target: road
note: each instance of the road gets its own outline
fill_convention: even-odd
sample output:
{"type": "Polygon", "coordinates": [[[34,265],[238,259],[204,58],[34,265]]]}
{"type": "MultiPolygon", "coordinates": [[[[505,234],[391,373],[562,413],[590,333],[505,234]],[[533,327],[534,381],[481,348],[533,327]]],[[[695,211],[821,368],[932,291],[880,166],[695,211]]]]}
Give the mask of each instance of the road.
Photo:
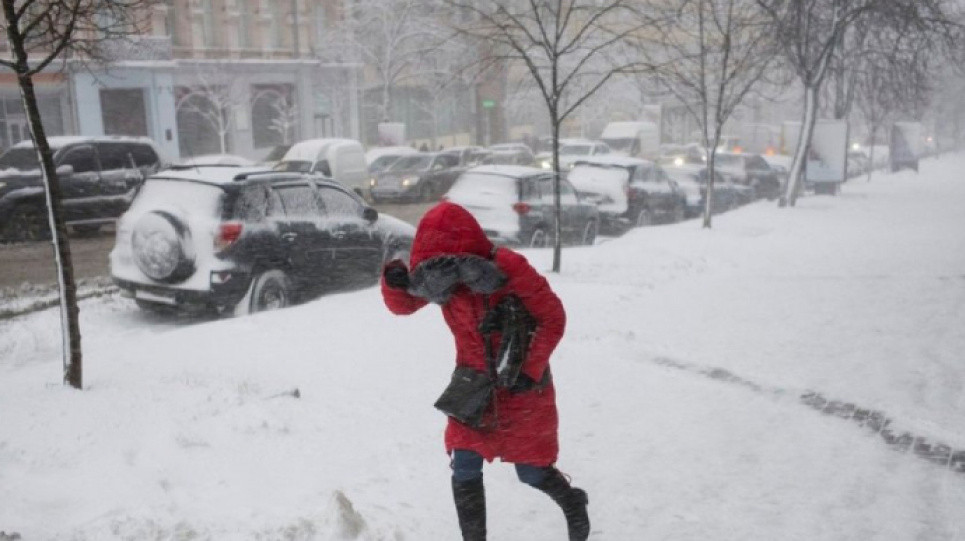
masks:
{"type": "MultiPolygon", "coordinates": [[[[33,285],[51,285],[57,283],[54,253],[51,242],[37,242],[36,243],[0,244],[0,291],[20,287],[25,283],[33,285]]],[[[114,244],[115,230],[111,225],[94,235],[70,237],[71,250],[76,280],[109,276],[108,255],[114,244]]],[[[376,207],[379,212],[390,214],[415,225],[428,208],[430,204],[384,204],[376,207]]]]}

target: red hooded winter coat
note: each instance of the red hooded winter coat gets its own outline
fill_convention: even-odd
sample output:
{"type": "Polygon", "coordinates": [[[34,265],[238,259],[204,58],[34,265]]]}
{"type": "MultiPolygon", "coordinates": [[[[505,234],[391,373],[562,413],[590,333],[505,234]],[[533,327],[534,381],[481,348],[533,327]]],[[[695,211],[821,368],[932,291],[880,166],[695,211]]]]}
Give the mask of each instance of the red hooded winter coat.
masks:
{"type": "MultiPolygon", "coordinates": [[[[488,461],[498,457],[507,462],[544,466],[555,464],[558,454],[558,415],[555,402],[555,389],[552,382],[540,389],[513,394],[501,388],[496,391],[496,423],[494,428],[474,429],[450,418],[445,433],[446,453],[459,449],[476,451],[488,461]]],[[[562,337],[566,319],[562,304],[547,282],[521,255],[506,248],[498,248],[493,261],[508,279],[506,285],[489,296],[488,305],[495,306],[504,295],[514,292],[537,321],[537,329],[521,371],[538,382],[548,368],[550,355],[562,337]]],[[[429,258],[444,255],[473,255],[489,259],[494,247],[470,213],[458,205],[443,202],[429,210],[419,223],[411,252],[410,271],[429,258]]],[[[477,328],[486,310],[486,295],[473,293],[466,286],[459,286],[442,307],[443,316],[455,339],[457,366],[467,366],[479,371],[486,371],[484,341],[477,328]]],[[[402,290],[389,288],[383,279],[381,288],[385,304],[393,314],[408,315],[425,306],[427,301],[402,290]]]]}

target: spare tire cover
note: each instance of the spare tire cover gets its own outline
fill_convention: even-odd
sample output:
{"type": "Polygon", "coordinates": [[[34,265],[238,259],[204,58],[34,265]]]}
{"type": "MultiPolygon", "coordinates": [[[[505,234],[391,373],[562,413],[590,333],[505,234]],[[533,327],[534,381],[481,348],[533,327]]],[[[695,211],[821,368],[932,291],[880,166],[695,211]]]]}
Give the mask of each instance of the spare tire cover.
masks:
{"type": "Polygon", "coordinates": [[[159,281],[168,281],[182,278],[193,269],[194,258],[187,237],[187,230],[177,218],[166,212],[157,211],[146,214],[138,220],[134,228],[132,239],[132,249],[137,266],[146,276],[159,281]]]}

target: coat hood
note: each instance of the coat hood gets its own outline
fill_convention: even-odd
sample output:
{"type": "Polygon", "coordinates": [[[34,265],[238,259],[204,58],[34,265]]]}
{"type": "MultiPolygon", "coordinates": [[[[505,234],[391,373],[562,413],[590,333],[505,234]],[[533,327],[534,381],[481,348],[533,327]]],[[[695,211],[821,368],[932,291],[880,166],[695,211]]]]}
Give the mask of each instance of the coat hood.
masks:
{"type": "Polygon", "coordinates": [[[448,202],[442,202],[430,209],[419,222],[411,250],[410,270],[414,270],[419,264],[428,259],[440,256],[471,255],[489,259],[494,245],[487,237],[479,224],[473,216],[461,206],[448,202]]]}

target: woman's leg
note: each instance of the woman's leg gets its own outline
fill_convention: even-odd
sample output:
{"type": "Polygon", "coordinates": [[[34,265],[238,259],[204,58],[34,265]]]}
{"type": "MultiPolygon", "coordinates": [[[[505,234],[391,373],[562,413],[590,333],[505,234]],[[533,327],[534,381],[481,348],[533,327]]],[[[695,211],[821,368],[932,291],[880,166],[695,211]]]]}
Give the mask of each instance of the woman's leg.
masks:
{"type": "Polygon", "coordinates": [[[462,450],[453,450],[451,465],[453,471],[452,478],[452,485],[453,495],[462,534],[464,541],[485,541],[487,533],[486,528],[486,510],[482,468],[484,460],[482,456],[472,451],[462,450]]]}
{"type": "Polygon", "coordinates": [[[590,524],[587,511],[588,497],[585,491],[571,486],[569,482],[561,472],[553,466],[540,467],[524,464],[515,464],[518,477],[521,481],[549,495],[563,510],[567,523],[570,541],[584,541],[588,538],[590,530],[590,524]]]}

